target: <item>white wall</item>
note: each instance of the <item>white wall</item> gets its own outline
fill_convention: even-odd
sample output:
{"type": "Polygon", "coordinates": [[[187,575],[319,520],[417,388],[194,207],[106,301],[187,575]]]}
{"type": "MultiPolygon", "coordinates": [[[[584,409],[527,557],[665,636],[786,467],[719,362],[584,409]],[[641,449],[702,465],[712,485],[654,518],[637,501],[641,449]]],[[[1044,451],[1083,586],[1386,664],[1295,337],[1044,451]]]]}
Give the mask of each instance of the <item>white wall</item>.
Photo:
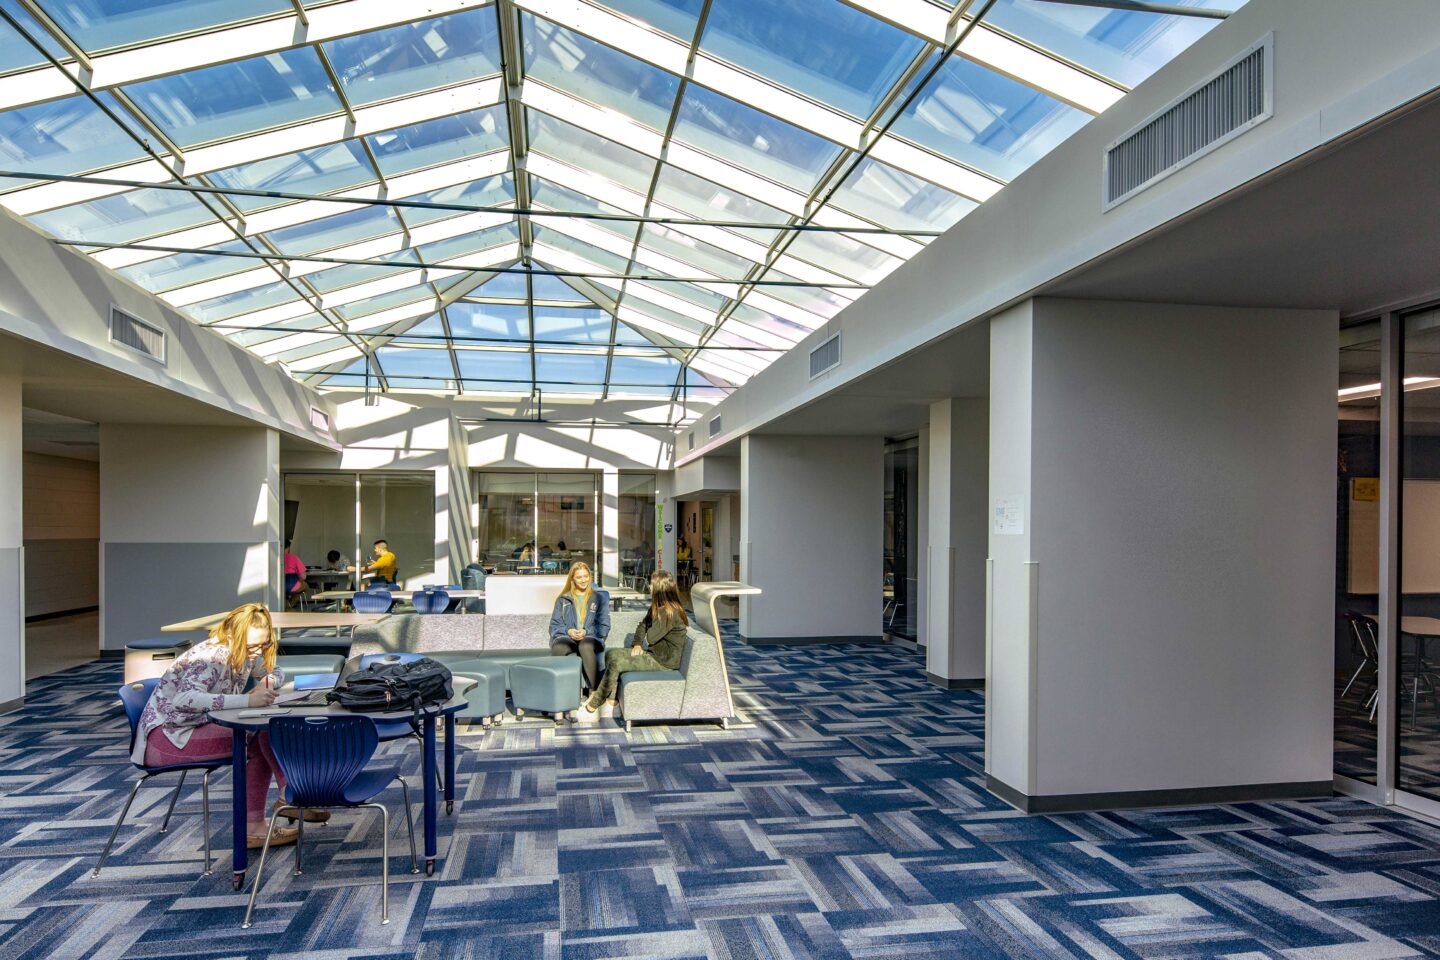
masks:
{"type": "Polygon", "coordinates": [[[26,617],[31,617],[98,606],[99,592],[99,466],[97,462],[28,452],[24,453],[24,520],[26,617]]]}
{"type": "Polygon", "coordinates": [[[988,411],[985,399],[948,399],[934,402],[930,409],[927,494],[928,556],[926,591],[928,643],[927,648],[927,672],[936,680],[978,682],[985,677],[985,620],[988,499],[988,411]]]}
{"type": "Polygon", "coordinates": [[[741,445],[741,532],[742,580],[764,589],[764,594],[741,603],[741,634],[748,639],[773,640],[816,638],[878,639],[882,636],[883,524],[883,440],[878,437],[792,437],[746,436],[741,445]]]}
{"type": "Polygon", "coordinates": [[[1332,312],[1191,307],[1087,301],[1038,300],[997,320],[992,329],[991,497],[1023,497],[1025,535],[989,537],[994,568],[990,772],[1016,790],[1036,796],[1328,782],[1331,776],[1336,318],[1332,312]]]}
{"type": "Polygon", "coordinates": [[[986,317],[1034,293],[1042,285],[1440,86],[1440,5],[1430,0],[1387,0],[1382,6],[1343,0],[1252,0],[1105,113],[1084,127],[885,280],[719,404],[713,413],[723,416],[724,431],[676,455],[682,464],[787,414],[973,320],[986,317]],[[1103,148],[1273,30],[1275,37],[1275,117],[1108,212],[1101,210],[1103,148]],[[808,376],[808,351],[837,331],[844,333],[840,366],[811,382],[808,376]]]}
{"type": "Polygon", "coordinates": [[[232,608],[242,602],[257,601],[274,605],[279,601],[280,497],[278,434],[263,428],[100,424],[101,647],[113,651],[134,640],[156,635],[164,624],[232,608]]]}
{"type": "Polygon", "coordinates": [[[22,389],[20,379],[4,375],[0,380],[0,711],[17,706],[25,694],[23,556],[23,520],[22,389]]]}

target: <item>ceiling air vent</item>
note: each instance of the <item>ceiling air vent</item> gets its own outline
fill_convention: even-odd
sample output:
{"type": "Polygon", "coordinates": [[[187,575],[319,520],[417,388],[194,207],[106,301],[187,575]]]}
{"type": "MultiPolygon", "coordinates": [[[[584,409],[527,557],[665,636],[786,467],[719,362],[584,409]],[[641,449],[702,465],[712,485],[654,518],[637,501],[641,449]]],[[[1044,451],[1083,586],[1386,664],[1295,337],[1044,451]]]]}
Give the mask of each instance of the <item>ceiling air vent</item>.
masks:
{"type": "Polygon", "coordinates": [[[720,416],[716,416],[709,421],[708,430],[708,435],[711,439],[716,436],[721,432],[722,426],[722,420],[720,416]]]}
{"type": "Polygon", "coordinates": [[[312,406],[310,409],[310,418],[312,426],[319,430],[329,433],[330,429],[330,417],[326,412],[318,408],[312,406]]]}
{"type": "Polygon", "coordinates": [[[156,360],[162,364],[166,363],[166,332],[160,328],[136,317],[113,305],[111,305],[109,338],[111,342],[156,360]]]}
{"type": "Polygon", "coordinates": [[[812,350],[809,355],[809,379],[814,379],[839,364],[840,360],[840,335],[837,333],[812,350]]]}
{"type": "Polygon", "coordinates": [[[1104,210],[1112,208],[1195,161],[1273,115],[1273,34],[1268,35],[1216,74],[1107,147],[1104,166],[1104,210]]]}

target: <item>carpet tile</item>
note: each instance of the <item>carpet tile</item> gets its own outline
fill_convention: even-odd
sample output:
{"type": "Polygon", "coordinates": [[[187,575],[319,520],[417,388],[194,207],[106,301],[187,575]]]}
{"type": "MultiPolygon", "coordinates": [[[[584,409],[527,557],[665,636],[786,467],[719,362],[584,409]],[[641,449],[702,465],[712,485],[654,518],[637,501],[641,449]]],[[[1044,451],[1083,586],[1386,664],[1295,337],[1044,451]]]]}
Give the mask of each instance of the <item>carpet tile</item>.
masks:
{"type": "MultiPolygon", "coordinates": [[[[143,786],[101,878],[88,875],[133,779],[118,701],[119,663],[95,662],[32,683],[26,707],[0,718],[0,960],[291,960],[699,960],[813,960],[817,958],[1094,958],[1098,960],[1367,960],[1440,955],[1440,827],[1349,798],[1042,816],[1021,816],[983,788],[983,694],[939,689],[926,680],[921,655],[901,646],[748,647],[732,641],[727,648],[737,709],[733,725],[560,725],[538,718],[460,731],[456,812],[440,818],[440,864],[435,878],[411,875],[402,818],[391,822],[391,924],[378,924],[381,819],[374,811],[346,812],[307,830],[303,873],[295,875],[293,850],[279,851],[268,867],[252,930],[239,929],[246,900],[229,885],[229,774],[220,773],[211,798],[215,875],[202,877],[199,785],[187,784],[168,833],[157,832],[173,780],[143,786]]],[[[384,744],[382,757],[419,774],[412,744],[384,744]]],[[[382,797],[398,814],[399,795],[382,797]]]]}

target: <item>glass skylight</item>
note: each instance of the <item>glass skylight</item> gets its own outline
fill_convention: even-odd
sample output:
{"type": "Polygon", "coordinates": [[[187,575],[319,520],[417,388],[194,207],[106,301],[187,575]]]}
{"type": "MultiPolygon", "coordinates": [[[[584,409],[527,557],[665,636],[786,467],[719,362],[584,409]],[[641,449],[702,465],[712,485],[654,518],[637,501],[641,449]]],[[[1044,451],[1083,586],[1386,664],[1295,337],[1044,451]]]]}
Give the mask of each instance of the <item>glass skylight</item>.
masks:
{"type": "MultiPolygon", "coordinates": [[[[17,0],[0,0],[25,35],[0,24],[0,167],[28,174],[114,177],[120,186],[12,178],[0,182],[0,203],[56,239],[107,245],[78,247],[131,281],[319,389],[562,396],[713,403],[825,322],[1214,26],[1215,19],[1038,0],[995,0],[980,24],[942,0],[558,0],[517,5],[446,0],[420,5],[355,4],[338,25],[330,3],[281,0],[35,0],[60,33],[54,36],[17,0]],[[198,193],[157,187],[181,170],[198,193]],[[67,65],[81,58],[88,69],[54,70],[36,46],[67,65]],[[505,62],[524,72],[517,87],[500,77],[505,62]],[[942,62],[957,29],[968,39],[942,62]],[[233,190],[280,192],[291,196],[243,196],[233,190]]],[[[1175,0],[1176,5],[1234,9],[1244,0],[1175,0]]]]}

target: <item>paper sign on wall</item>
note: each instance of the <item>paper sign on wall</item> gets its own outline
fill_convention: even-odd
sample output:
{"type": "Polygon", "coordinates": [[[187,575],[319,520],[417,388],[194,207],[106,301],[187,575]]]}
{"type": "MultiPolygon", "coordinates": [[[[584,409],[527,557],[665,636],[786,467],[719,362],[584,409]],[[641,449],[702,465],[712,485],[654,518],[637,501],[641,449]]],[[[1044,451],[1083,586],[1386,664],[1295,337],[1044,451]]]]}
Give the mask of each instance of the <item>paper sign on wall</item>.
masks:
{"type": "Polygon", "coordinates": [[[1023,501],[1022,497],[999,497],[994,499],[994,519],[993,532],[997,535],[1024,535],[1023,501]]]}
{"type": "Polygon", "coordinates": [[[1379,478],[1367,477],[1352,478],[1352,499],[1356,501],[1379,501],[1379,478]]]}

